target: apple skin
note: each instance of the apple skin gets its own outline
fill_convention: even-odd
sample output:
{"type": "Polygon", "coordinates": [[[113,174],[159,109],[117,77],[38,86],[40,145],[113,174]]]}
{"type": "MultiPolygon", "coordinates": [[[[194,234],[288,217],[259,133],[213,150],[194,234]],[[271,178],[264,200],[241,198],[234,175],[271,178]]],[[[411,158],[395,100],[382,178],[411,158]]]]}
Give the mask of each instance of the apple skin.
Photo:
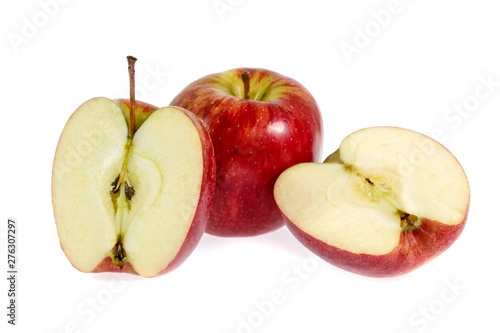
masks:
{"type": "MultiPolygon", "coordinates": [[[[136,131],[152,113],[159,108],[155,106],[144,102],[139,101],[135,101],[135,119],[136,117],[135,127],[136,131]]],[[[121,109],[128,126],[130,126],[130,99],[116,99],[115,102],[119,105],[121,109]]]]}
{"type": "Polygon", "coordinates": [[[322,121],[318,106],[312,95],[297,81],[265,69],[240,68],[206,76],[190,84],[173,99],[171,105],[183,107],[191,111],[201,118],[210,133],[216,154],[217,176],[214,205],[207,227],[206,232],[218,236],[253,236],[276,230],[284,224],[280,211],[275,202],[273,192],[274,184],[280,173],[289,167],[298,163],[317,161],[321,158],[322,136],[322,121]],[[241,73],[246,70],[250,72],[250,90],[259,89],[264,85],[280,90],[280,95],[269,101],[259,101],[235,96],[235,92],[242,91],[241,73]]]}
{"type": "Polygon", "coordinates": [[[200,136],[203,154],[203,176],[201,186],[201,191],[197,209],[193,218],[193,221],[187,234],[182,246],[174,259],[169,264],[159,275],[162,275],[173,270],[183,263],[194,250],[198,244],[205,231],[213,205],[216,185],[216,164],[214,148],[209,134],[206,128],[198,117],[188,110],[177,107],[178,109],[182,109],[191,120],[198,130],[200,136]]]}
{"type": "Polygon", "coordinates": [[[469,210],[469,205],[462,223],[455,225],[449,225],[423,218],[420,227],[411,231],[405,231],[401,233],[399,244],[388,254],[378,256],[366,254],[357,254],[332,246],[305,233],[284,216],[286,225],[293,235],[308,249],[329,263],[350,272],[370,277],[387,278],[399,276],[410,272],[430,261],[445,251],[461,234],[465,226],[469,210]]]}
{"type": "MultiPolygon", "coordinates": [[[[166,268],[155,276],[160,276],[173,270],[183,263],[194,250],[204,233],[213,203],[216,177],[216,167],[214,149],[208,132],[198,117],[191,112],[183,108],[177,107],[187,115],[196,127],[199,133],[202,147],[204,163],[200,197],[193,221],[182,245],[176,256],[169,264],[166,268]]],[[[128,273],[138,275],[131,264],[128,262],[121,268],[114,263],[110,256],[106,256],[96,267],[91,273],[115,272],[128,273]]],[[[158,107],[139,101],[135,101],[136,123],[136,130],[158,107]]],[[[124,99],[114,100],[122,109],[128,125],[129,123],[129,109],[130,101],[124,99]]],[[[63,251],[65,249],[61,246],[63,251]]]]}

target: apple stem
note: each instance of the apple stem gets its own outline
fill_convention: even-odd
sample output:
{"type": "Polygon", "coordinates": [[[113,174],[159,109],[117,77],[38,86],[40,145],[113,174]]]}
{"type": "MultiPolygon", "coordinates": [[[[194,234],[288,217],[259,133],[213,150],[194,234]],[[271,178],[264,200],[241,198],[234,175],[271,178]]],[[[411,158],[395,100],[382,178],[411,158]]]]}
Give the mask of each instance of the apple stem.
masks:
{"type": "Polygon", "coordinates": [[[241,78],[243,82],[244,86],[244,99],[249,99],[250,82],[250,78],[251,74],[250,71],[246,70],[241,73],[241,78]]]}
{"type": "Polygon", "coordinates": [[[422,222],[422,218],[417,217],[413,215],[404,212],[400,212],[401,222],[402,231],[405,232],[409,232],[419,228],[421,226],[422,222]]]}
{"type": "Polygon", "coordinates": [[[132,138],[135,132],[135,71],[134,67],[135,63],[137,60],[135,57],[131,56],[127,56],[128,63],[128,67],[130,82],[130,116],[129,133],[129,137],[132,138]]]}

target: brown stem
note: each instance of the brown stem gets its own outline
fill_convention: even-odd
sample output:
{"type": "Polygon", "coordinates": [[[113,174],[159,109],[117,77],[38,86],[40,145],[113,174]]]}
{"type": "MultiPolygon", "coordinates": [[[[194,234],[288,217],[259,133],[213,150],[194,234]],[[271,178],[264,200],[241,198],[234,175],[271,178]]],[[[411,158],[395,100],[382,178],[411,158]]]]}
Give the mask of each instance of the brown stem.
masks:
{"type": "Polygon", "coordinates": [[[135,57],[131,56],[127,56],[128,63],[128,67],[130,82],[130,118],[129,133],[129,137],[132,138],[135,132],[135,71],[134,67],[135,63],[137,60],[135,57]]]}
{"type": "Polygon", "coordinates": [[[402,231],[412,231],[419,228],[420,227],[422,223],[422,219],[417,217],[417,216],[403,212],[400,212],[401,223],[402,231]]]}
{"type": "Polygon", "coordinates": [[[250,88],[249,86],[250,82],[250,78],[251,74],[250,71],[246,70],[241,73],[241,77],[244,85],[244,99],[249,99],[249,92],[250,88]]]}

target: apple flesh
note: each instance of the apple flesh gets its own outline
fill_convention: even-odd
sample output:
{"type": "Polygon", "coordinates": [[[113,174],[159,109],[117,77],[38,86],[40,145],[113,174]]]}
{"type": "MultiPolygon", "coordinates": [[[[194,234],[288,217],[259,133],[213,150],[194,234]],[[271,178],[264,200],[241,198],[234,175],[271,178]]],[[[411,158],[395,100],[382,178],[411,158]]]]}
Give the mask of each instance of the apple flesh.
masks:
{"type": "Polygon", "coordinates": [[[204,77],[191,83],[172,100],[171,105],[179,106],[190,110],[203,120],[211,136],[216,156],[217,170],[217,182],[213,209],[206,229],[208,233],[219,236],[253,236],[272,231],[282,226],[284,222],[274,200],[273,191],[274,183],[281,172],[296,163],[318,161],[321,156],[322,136],[322,123],[318,106],[311,94],[301,85],[293,79],[265,69],[239,68],[204,77]]]}
{"type": "Polygon", "coordinates": [[[61,135],[54,159],[52,183],[53,206],[57,229],[62,249],[73,266],[83,272],[122,271],[150,277],[173,270],[193,251],[204,231],[213,200],[215,181],[215,162],[213,148],[208,133],[198,118],[183,108],[170,107],[158,109],[148,104],[137,102],[135,109],[135,131],[131,138],[129,132],[129,102],[122,100],[115,101],[105,98],[94,98],[82,104],[69,119],[61,135]]]}
{"type": "Polygon", "coordinates": [[[453,155],[440,144],[427,136],[406,129],[390,127],[374,127],[355,132],[344,139],[338,151],[328,157],[325,163],[304,163],[291,167],[281,174],[276,183],[274,191],[276,201],[286,219],[287,226],[298,240],[313,252],[332,264],[351,272],[374,277],[390,277],[407,273],[426,263],[447,249],[460,235],[465,225],[469,208],[470,188],[464,171],[453,155]]]}

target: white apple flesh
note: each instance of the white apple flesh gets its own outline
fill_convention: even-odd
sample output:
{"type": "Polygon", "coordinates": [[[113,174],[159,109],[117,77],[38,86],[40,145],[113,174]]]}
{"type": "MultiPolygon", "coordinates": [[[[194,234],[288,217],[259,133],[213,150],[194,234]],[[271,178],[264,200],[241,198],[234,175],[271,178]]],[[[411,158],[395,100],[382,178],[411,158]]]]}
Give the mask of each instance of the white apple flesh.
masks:
{"type": "Polygon", "coordinates": [[[79,107],[68,121],[61,136],[54,159],[52,187],[54,213],[61,246],[73,266],[82,272],[119,271],[131,272],[148,277],[173,269],[184,260],[198,242],[204,230],[212,202],[215,183],[215,160],[209,136],[199,120],[187,110],[175,107],[161,108],[151,113],[144,122],[139,123],[134,134],[130,137],[128,121],[124,115],[123,103],[104,98],[95,98],[86,102],[79,107]]]}
{"type": "Polygon", "coordinates": [[[374,127],[355,132],[344,139],[338,151],[330,156],[324,163],[304,163],[291,167],[281,174],[276,183],[274,193],[277,204],[286,218],[287,225],[295,236],[312,251],[331,263],[349,271],[370,276],[386,277],[404,274],[431,260],[448,248],[459,236],[464,226],[468,213],[470,190],[466,175],[455,157],[440,144],[422,134],[405,129],[390,127],[374,127]]]}

